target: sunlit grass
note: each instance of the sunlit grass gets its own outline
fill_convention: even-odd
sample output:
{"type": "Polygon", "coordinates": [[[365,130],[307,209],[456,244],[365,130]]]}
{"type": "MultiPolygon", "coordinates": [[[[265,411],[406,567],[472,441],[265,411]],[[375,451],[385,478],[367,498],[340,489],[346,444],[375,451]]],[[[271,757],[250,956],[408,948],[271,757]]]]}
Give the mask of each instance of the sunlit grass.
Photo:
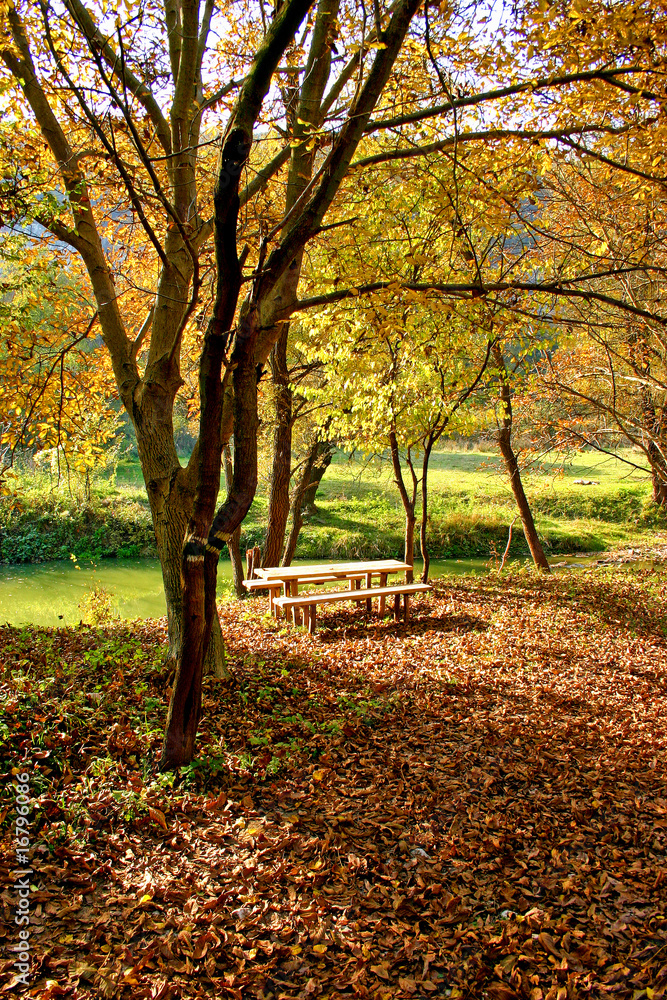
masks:
{"type": "MultiPolygon", "coordinates": [[[[32,562],[78,555],[139,555],[152,550],[151,518],[138,459],[120,460],[113,476],[99,475],[87,484],[24,473],[17,478],[13,496],[0,500],[2,562],[32,562]]],[[[594,552],[617,546],[645,544],[655,538],[656,530],[667,529],[667,518],[651,504],[649,477],[614,458],[590,452],[572,456],[566,463],[549,456],[528,463],[523,478],[541,537],[549,553],[594,552]],[[577,484],[580,479],[594,481],[594,485],[577,484]]],[[[316,497],[316,511],[307,514],[297,550],[298,559],[389,557],[403,555],[404,516],[389,460],[335,454],[316,497]]],[[[517,509],[498,455],[492,451],[446,450],[433,454],[429,474],[429,541],[432,558],[488,557],[503,549],[517,509]]],[[[263,544],[268,506],[268,466],[266,458],[257,497],[243,525],[241,549],[263,544]]],[[[513,533],[511,555],[519,556],[528,552],[518,523],[513,533]]],[[[641,465],[641,455],[625,451],[624,456],[641,465]]]]}

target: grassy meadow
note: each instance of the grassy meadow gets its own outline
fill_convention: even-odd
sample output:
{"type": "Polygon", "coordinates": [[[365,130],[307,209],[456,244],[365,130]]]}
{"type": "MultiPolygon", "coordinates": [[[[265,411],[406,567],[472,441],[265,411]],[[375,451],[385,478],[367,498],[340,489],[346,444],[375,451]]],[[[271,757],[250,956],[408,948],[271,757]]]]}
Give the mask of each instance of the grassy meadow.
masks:
{"type": "MultiPolygon", "coordinates": [[[[155,554],[150,514],[137,459],[120,460],[113,476],[98,475],[86,483],[24,470],[17,473],[10,493],[0,498],[0,560],[5,564],[42,562],[56,559],[121,558],[155,554]]],[[[617,459],[590,452],[573,456],[566,464],[551,458],[534,462],[523,478],[548,555],[578,552],[600,552],[611,548],[650,544],[667,525],[667,518],[651,504],[648,478],[617,459]],[[577,479],[595,480],[596,485],[577,485],[577,479]]],[[[402,555],[403,514],[389,461],[336,454],[316,498],[316,512],[305,519],[296,555],[301,558],[354,558],[402,555]]],[[[498,455],[492,451],[446,449],[432,456],[429,480],[429,538],[432,558],[493,558],[504,550],[510,525],[517,511],[498,455]]],[[[263,543],[268,505],[268,466],[261,467],[258,494],[244,525],[241,548],[263,543]]],[[[520,525],[515,524],[510,555],[517,557],[528,554],[520,525]]],[[[640,456],[627,452],[627,456],[641,465],[640,456]]]]}

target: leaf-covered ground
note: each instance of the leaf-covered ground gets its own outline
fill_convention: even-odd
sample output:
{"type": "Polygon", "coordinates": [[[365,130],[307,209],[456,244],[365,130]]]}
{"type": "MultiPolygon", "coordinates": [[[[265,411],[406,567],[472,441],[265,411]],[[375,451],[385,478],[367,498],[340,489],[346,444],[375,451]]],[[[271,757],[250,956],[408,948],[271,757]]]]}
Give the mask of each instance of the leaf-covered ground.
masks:
{"type": "Polygon", "coordinates": [[[167,696],[161,661],[164,623],[137,623],[65,630],[0,629],[3,771],[2,982],[12,988],[14,918],[11,767],[32,774],[32,976],[28,996],[168,998],[448,997],[549,1000],[580,997],[659,998],[667,994],[667,584],[664,572],[600,572],[540,581],[529,575],[445,581],[433,596],[418,603],[409,626],[371,617],[350,606],[324,611],[315,637],[266,618],[263,598],[220,606],[234,680],[227,688],[207,681],[200,758],[174,783],[154,773],[167,696]]]}

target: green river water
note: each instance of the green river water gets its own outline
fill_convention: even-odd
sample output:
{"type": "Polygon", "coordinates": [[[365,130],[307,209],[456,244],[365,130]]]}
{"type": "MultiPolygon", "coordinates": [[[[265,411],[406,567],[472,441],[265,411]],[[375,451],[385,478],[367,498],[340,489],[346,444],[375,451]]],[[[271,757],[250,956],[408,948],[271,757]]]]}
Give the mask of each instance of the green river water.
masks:
{"type": "MultiPolygon", "coordinates": [[[[82,617],[80,605],[95,588],[102,587],[112,595],[114,612],[122,618],[146,618],[162,616],[165,612],[161,573],[158,560],[102,560],[96,564],[64,562],[0,567],[0,624],[31,624],[51,626],[78,624],[82,617]]],[[[487,572],[488,562],[482,559],[432,561],[430,572],[431,577],[455,574],[487,572]]],[[[225,560],[219,563],[219,596],[231,582],[231,563],[225,560]]],[[[420,566],[415,563],[415,579],[419,576],[420,566]]]]}

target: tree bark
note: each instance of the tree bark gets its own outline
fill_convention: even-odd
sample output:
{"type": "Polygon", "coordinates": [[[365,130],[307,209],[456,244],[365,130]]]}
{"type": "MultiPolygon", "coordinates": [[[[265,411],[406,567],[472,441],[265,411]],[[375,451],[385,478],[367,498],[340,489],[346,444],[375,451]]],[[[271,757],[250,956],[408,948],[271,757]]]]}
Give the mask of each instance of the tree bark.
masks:
{"type": "Polygon", "coordinates": [[[536,530],[531,509],[522,484],[518,462],[511,443],[512,425],[513,417],[511,399],[512,394],[507,371],[501,347],[497,342],[491,350],[500,379],[500,400],[502,415],[498,428],[498,443],[510,479],[510,483],[517,505],[521,519],[525,538],[535,565],[541,571],[550,572],[550,568],[536,530]]]}
{"type": "Polygon", "coordinates": [[[430,555],[428,549],[427,538],[428,516],[428,487],[427,482],[429,462],[433,446],[433,441],[431,436],[426,442],[422,462],[421,493],[420,545],[420,549],[423,562],[423,567],[421,577],[421,582],[427,583],[429,574],[430,564],[430,555]]]}
{"type": "Polygon", "coordinates": [[[409,465],[412,477],[412,496],[409,495],[405,484],[401,467],[399,447],[395,428],[391,428],[389,435],[390,451],[395,481],[403,504],[405,515],[404,550],[404,561],[411,568],[405,572],[405,583],[412,583],[414,578],[414,537],[416,518],[415,513],[417,490],[417,481],[411,461],[409,465]]]}
{"type": "MultiPolygon", "coordinates": [[[[200,463],[200,478],[197,497],[182,555],[183,583],[183,637],[167,720],[165,739],[160,765],[161,770],[173,769],[189,762],[194,754],[196,734],[201,713],[201,691],[203,662],[209,641],[215,612],[215,601],[219,550],[243,520],[253,500],[257,485],[257,390],[254,354],[257,332],[257,309],[250,306],[240,321],[231,365],[234,384],[235,421],[234,426],[235,452],[232,488],[206,534],[206,520],[217,496],[217,487],[210,479],[216,475],[212,456],[200,463]]],[[[222,357],[213,345],[210,357],[203,357],[202,374],[202,400],[206,402],[217,389],[218,414],[221,412],[222,384],[220,376],[222,357]]],[[[210,404],[202,409],[202,423],[206,419],[205,412],[210,409],[210,404]]],[[[210,336],[215,339],[214,319],[210,336]]],[[[219,443],[218,458],[223,453],[219,443]]]]}
{"type": "MultiPolygon", "coordinates": [[[[651,468],[652,488],[652,501],[662,507],[667,506],[667,462],[664,456],[664,443],[666,436],[666,415],[664,406],[657,411],[652,394],[648,386],[641,386],[641,404],[643,420],[647,432],[648,442],[645,448],[645,452],[651,468]]],[[[646,357],[641,374],[644,378],[648,378],[650,374],[650,369],[647,349],[644,343],[644,353],[646,357]]]]}
{"type": "MultiPolygon", "coordinates": [[[[248,594],[243,586],[244,578],[243,562],[240,547],[241,525],[239,525],[232,534],[227,544],[232,566],[233,583],[236,597],[243,598],[248,594]]],[[[226,444],[223,450],[223,457],[226,487],[228,494],[231,489],[233,478],[233,468],[230,445],[226,444]]]]}
{"type": "Polygon", "coordinates": [[[281,566],[290,566],[295,552],[300,531],[303,524],[303,518],[302,514],[305,495],[310,486],[314,465],[321,445],[316,436],[313,440],[299,477],[292,500],[291,507],[292,523],[290,532],[285,544],[281,561],[281,566]]]}
{"type": "Polygon", "coordinates": [[[660,507],[667,508],[667,469],[665,469],[664,464],[660,466],[652,463],[651,469],[652,475],[652,501],[660,507]]]}
{"type": "Polygon", "coordinates": [[[316,495],[322,480],[332,460],[334,449],[333,442],[327,441],[322,441],[317,443],[317,451],[311,471],[309,483],[305,491],[303,499],[303,509],[308,513],[312,515],[318,513],[317,508],[315,503],[316,495]]]}
{"type": "Polygon", "coordinates": [[[275,395],[275,423],[273,443],[273,455],[268,512],[268,528],[263,550],[262,567],[277,566],[283,546],[290,506],[289,493],[291,473],[292,431],[293,420],[292,411],[292,393],[287,365],[287,348],[289,329],[289,323],[282,323],[280,334],[270,356],[273,384],[275,395]]]}

